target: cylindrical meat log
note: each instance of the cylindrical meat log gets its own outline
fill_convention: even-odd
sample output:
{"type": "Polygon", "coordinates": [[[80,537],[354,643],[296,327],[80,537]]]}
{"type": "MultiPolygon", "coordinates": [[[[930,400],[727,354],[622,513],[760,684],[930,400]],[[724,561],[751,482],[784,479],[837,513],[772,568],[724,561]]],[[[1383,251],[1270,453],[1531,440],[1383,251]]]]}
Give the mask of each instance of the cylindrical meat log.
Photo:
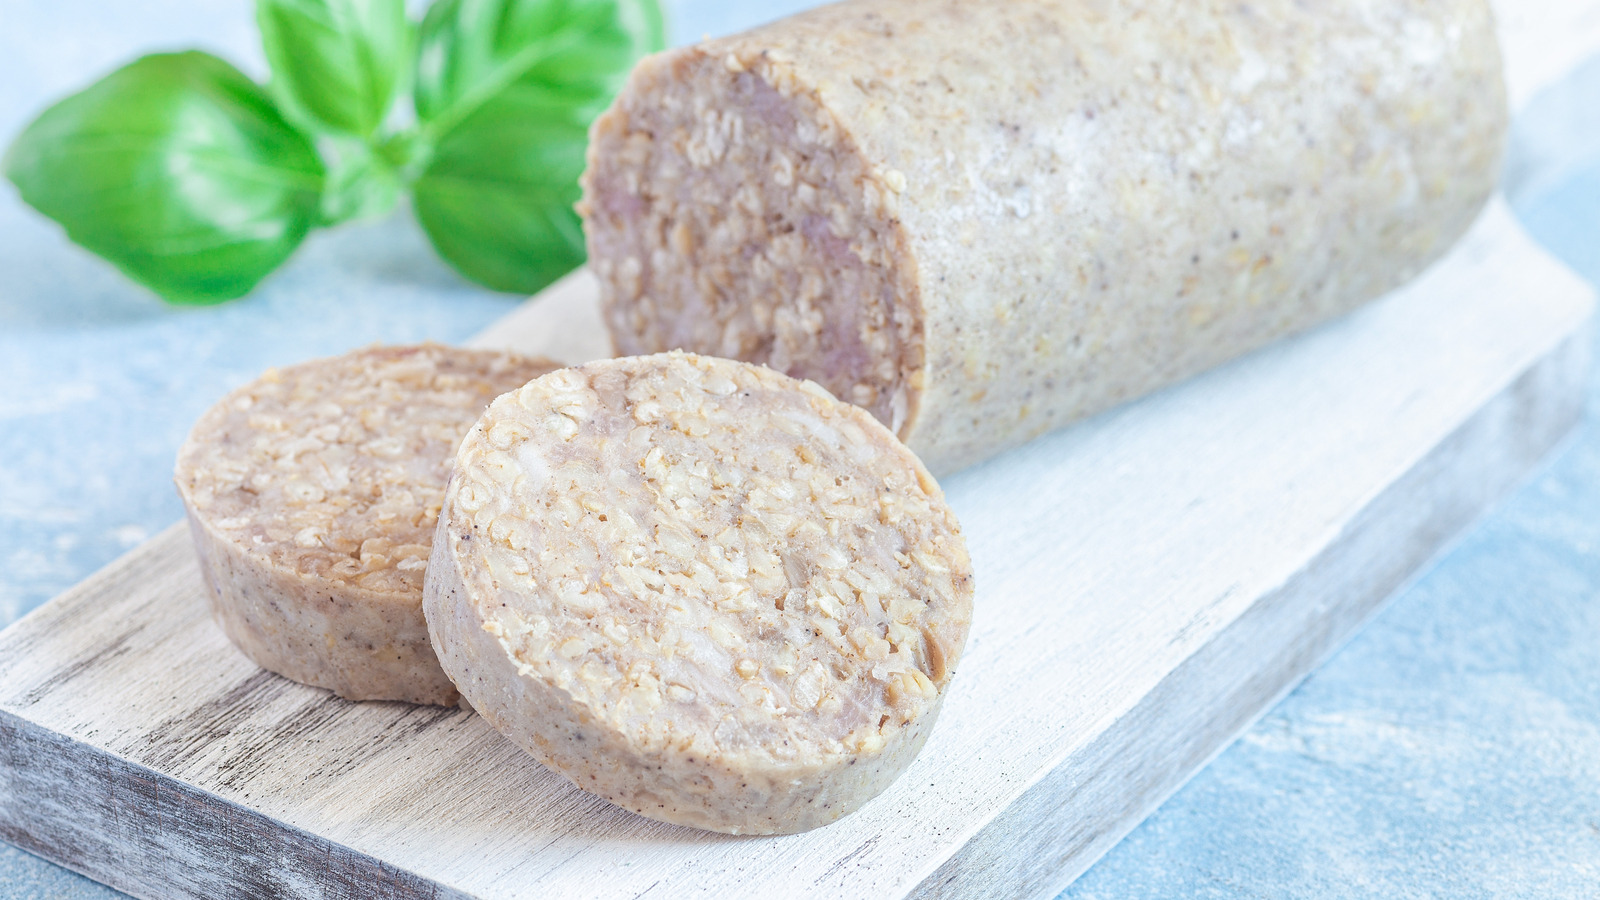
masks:
{"type": "Polygon", "coordinates": [[[836,400],[820,388],[750,364],[677,354],[603,361],[549,374],[496,401],[461,443],[427,573],[424,607],[438,657],[467,700],[493,726],[580,787],[650,818],[730,833],[789,833],[832,823],[879,793],[909,764],[927,737],[967,637],[972,611],[972,568],[958,526],[936,483],[910,451],[864,411],[836,400]]]}
{"type": "Polygon", "coordinates": [[[185,505],[214,617],[231,640],[258,665],[303,683],[328,688],[345,698],[453,705],[459,697],[433,654],[421,608],[423,576],[454,449],[492,399],[558,367],[548,360],[429,344],[409,347],[376,347],[272,371],[227,395],[200,418],[178,456],[175,481],[185,505]]]}
{"type": "Polygon", "coordinates": [[[679,348],[761,362],[820,383],[888,424],[940,474],[1349,310],[1411,278],[1464,232],[1495,185],[1507,115],[1496,36],[1485,0],[1107,2],[1103,0],[851,0],[732,37],[648,57],[593,131],[582,211],[609,327],[622,354],[679,348]]]}

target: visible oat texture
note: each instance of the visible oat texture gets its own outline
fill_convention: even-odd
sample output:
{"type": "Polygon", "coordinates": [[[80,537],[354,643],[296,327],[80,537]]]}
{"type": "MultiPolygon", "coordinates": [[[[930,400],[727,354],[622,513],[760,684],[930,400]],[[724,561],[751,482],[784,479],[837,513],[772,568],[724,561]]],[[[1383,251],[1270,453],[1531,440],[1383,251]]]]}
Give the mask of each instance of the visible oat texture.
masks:
{"type": "Polygon", "coordinates": [[[959,528],[936,483],[911,453],[869,415],[818,388],[755,365],[677,353],[604,361],[551,373],[496,401],[461,446],[434,544],[424,606],[440,661],[475,709],[506,735],[583,788],[654,819],[732,833],[788,833],[833,822],[879,793],[908,765],[926,738],[967,637],[972,608],[972,571],[959,528]]]}
{"type": "Polygon", "coordinates": [[[735,36],[663,53],[641,62],[612,108],[594,124],[582,211],[608,324],[622,353],[682,348],[757,361],[815,380],[886,422],[937,474],[958,469],[1042,433],[1343,313],[1413,277],[1465,232],[1496,183],[1507,117],[1498,46],[1485,0],[1373,0],[1361,3],[1021,0],[992,5],[958,0],[850,0],[735,36]]]}
{"type": "Polygon", "coordinates": [[[331,689],[345,698],[452,704],[458,697],[431,650],[421,609],[423,577],[454,449],[493,398],[557,367],[547,360],[428,344],[419,346],[371,348],[270,372],[228,395],[200,418],[179,454],[175,479],[186,508],[215,617],[233,642],[259,665],[298,681],[331,689]]]}

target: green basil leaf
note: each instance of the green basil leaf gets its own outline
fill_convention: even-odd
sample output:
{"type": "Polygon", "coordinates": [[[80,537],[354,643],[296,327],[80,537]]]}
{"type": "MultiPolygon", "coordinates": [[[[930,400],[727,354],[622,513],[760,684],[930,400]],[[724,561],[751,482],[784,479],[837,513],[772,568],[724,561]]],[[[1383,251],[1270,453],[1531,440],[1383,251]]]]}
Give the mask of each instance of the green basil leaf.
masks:
{"type": "Polygon", "coordinates": [[[71,239],[113,263],[130,277],[174,302],[208,303],[243,295],[288,257],[316,220],[325,170],[310,141],[285,120],[266,92],[227,63],[205,53],[187,52],[143,57],[45,111],[11,144],[4,162],[5,172],[28,204],[63,225],[71,239]]]}
{"type": "Polygon", "coordinates": [[[299,119],[317,130],[365,138],[373,134],[386,118],[411,58],[413,29],[402,0],[257,0],[256,13],[265,52],[273,74],[272,85],[283,106],[299,119]]]}
{"type": "Polygon", "coordinates": [[[580,196],[578,178],[584,166],[589,116],[547,98],[510,92],[484,105],[439,140],[429,164],[413,187],[413,209],[438,252],[465,277],[496,290],[533,294],[584,262],[584,241],[580,220],[572,208],[580,196]]]}
{"type": "Polygon", "coordinates": [[[664,46],[664,25],[656,0],[436,0],[420,29],[415,95],[418,116],[434,150],[413,188],[414,211],[439,253],[468,278],[497,290],[535,293],[584,261],[582,225],[573,208],[581,193],[577,180],[584,167],[588,125],[608,104],[639,57],[664,46]]]}
{"type": "Polygon", "coordinates": [[[327,227],[354,220],[367,220],[380,217],[391,211],[398,201],[404,187],[399,174],[389,161],[364,142],[352,139],[323,138],[321,150],[327,169],[318,224],[327,227]]]}
{"type": "Polygon", "coordinates": [[[664,22],[656,0],[437,0],[429,10],[420,29],[415,95],[417,114],[437,139],[508,89],[547,95],[546,103],[574,108],[586,121],[599,114],[621,86],[632,64],[641,56],[664,46],[664,22]]]}

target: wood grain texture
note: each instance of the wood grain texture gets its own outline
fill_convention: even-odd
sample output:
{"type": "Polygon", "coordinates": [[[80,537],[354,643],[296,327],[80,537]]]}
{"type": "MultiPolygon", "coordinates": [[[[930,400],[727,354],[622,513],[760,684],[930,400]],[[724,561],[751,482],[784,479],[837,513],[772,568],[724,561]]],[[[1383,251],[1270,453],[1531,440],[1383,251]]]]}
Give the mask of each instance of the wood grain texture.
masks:
{"type": "MultiPolygon", "coordinates": [[[[174,528],[0,635],[0,836],[139,896],[629,897],[1002,896],[1051,894],[1091,863],[1345,637],[1402,582],[1531,466],[1577,418],[1588,360],[1589,290],[1533,246],[1497,203],[1450,257],[1412,286],[1343,321],[994,460],[945,482],[978,569],[977,613],[969,649],[926,750],[901,780],[860,812],[819,832],[781,838],[731,838],[655,823],[609,807],[535,763],[469,713],[386,703],[354,704],[260,671],[237,653],[208,619],[188,535],[174,528]]],[[[483,339],[579,359],[604,343],[549,344],[592,298],[581,276],[558,285],[566,304],[531,305],[483,339]]]]}

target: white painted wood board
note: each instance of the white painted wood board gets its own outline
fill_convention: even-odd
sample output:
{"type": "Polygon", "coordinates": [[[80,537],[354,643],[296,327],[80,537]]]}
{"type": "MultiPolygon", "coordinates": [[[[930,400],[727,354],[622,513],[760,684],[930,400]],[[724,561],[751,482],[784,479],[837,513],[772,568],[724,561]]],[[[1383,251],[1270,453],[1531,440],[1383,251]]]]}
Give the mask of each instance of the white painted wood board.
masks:
{"type": "MultiPolygon", "coordinates": [[[[468,713],[391,704],[350,704],[255,669],[209,623],[187,535],[175,527],[0,635],[0,837],[142,897],[239,897],[1048,896],[1069,882],[1232,739],[1555,444],[1580,413],[1589,359],[1590,291],[1530,243],[1498,201],[1459,248],[1415,284],[1342,321],[1013,452],[945,482],[970,541],[980,589],[972,642],[928,747],[905,777],[858,814],[816,833],[780,838],[729,838],[651,823],[583,794],[530,760],[468,713]]],[[[1498,2],[1515,105],[1600,44],[1600,1],[1498,2]]],[[[577,274],[481,338],[578,361],[607,351],[593,306],[593,282],[577,274]]]]}
{"type": "MultiPolygon", "coordinates": [[[[470,713],[383,703],[352,704],[260,671],[238,654],[209,621],[187,534],[175,528],[0,635],[0,836],[140,896],[437,897],[854,897],[1050,895],[1081,871],[1218,751],[1555,444],[1580,413],[1588,364],[1589,289],[1532,245],[1497,201],[1458,250],[1415,284],[1346,319],[948,479],[945,486],[969,538],[979,586],[972,639],[929,745],[903,778],[860,812],[816,833],[776,838],[729,838],[646,821],[582,793],[520,752],[470,713]]],[[[528,306],[483,339],[583,356],[604,345],[561,344],[555,317],[592,315],[592,282],[581,276],[561,284],[550,302],[528,306]]]]}

